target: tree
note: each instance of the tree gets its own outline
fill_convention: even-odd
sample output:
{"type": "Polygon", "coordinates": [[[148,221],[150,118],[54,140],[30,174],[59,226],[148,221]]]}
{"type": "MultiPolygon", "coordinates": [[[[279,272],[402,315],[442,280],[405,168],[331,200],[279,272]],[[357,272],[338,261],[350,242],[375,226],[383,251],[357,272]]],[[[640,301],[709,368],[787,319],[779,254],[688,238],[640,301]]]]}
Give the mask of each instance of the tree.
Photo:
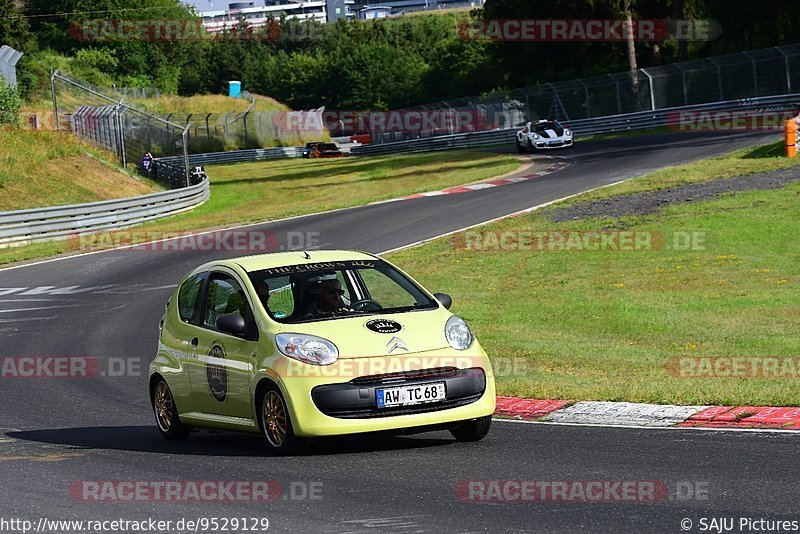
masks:
{"type": "Polygon", "coordinates": [[[30,52],[29,48],[33,43],[32,35],[30,32],[28,21],[18,9],[15,0],[0,0],[0,45],[4,44],[23,52],[30,52]]]}

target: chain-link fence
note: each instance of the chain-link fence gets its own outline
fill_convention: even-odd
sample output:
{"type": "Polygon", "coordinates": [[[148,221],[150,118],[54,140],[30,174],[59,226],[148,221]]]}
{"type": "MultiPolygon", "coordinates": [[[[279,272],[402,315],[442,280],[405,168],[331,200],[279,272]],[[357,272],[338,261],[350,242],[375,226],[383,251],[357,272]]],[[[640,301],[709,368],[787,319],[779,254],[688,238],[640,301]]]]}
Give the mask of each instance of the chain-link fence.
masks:
{"type": "MultiPolygon", "coordinates": [[[[571,121],[666,109],[697,104],[720,102],[800,92],[800,44],[788,45],[643,69],[636,71],[544,84],[532,87],[418,106],[403,111],[429,111],[445,110],[481,117],[479,130],[512,128],[538,118],[555,118],[562,121],[571,121]]],[[[387,142],[452,133],[438,128],[419,132],[372,132],[373,142],[387,142]]]]}
{"type": "Polygon", "coordinates": [[[158,88],[147,87],[141,88],[119,87],[112,84],[111,91],[116,98],[135,99],[159,98],[169,94],[163,92],[158,88]]]}
{"type": "Polygon", "coordinates": [[[54,71],[50,77],[56,129],[71,130],[78,136],[116,155],[124,168],[136,171],[159,182],[175,188],[191,185],[196,180],[191,173],[188,162],[188,126],[183,126],[132,107],[122,99],[115,99],[86,83],[75,80],[54,71]],[[180,156],[170,159],[170,164],[159,164],[153,159],[165,156],[180,156]]]}
{"type": "Polygon", "coordinates": [[[189,154],[216,152],[227,150],[298,146],[310,140],[319,140],[325,138],[326,132],[321,128],[316,130],[313,126],[306,128],[303,123],[308,112],[261,111],[240,113],[202,113],[198,114],[176,113],[165,116],[165,120],[188,125],[188,146],[189,154]],[[293,121],[295,115],[302,118],[293,121]]]}

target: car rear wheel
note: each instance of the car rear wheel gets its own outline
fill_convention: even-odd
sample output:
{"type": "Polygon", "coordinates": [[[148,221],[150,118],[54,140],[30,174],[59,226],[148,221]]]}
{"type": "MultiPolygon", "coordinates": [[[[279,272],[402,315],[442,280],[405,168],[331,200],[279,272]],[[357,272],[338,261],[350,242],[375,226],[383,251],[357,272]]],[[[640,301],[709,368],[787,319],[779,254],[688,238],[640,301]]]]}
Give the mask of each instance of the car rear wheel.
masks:
{"type": "Polygon", "coordinates": [[[189,434],[189,429],[184,426],[180,421],[178,412],[172,395],[168,385],[164,379],[160,379],[153,389],[153,407],[157,425],[161,433],[166,439],[173,440],[178,440],[185,439],[189,434]]]}
{"type": "Polygon", "coordinates": [[[533,142],[530,140],[528,140],[528,146],[531,153],[535,152],[535,148],[533,142]]]}
{"type": "Polygon", "coordinates": [[[279,454],[286,454],[297,448],[298,440],[294,433],[291,419],[283,397],[276,386],[270,385],[264,389],[259,401],[259,426],[270,450],[279,454]]]}
{"type": "Polygon", "coordinates": [[[520,153],[524,153],[525,151],[524,145],[522,144],[518,138],[516,140],[516,144],[517,152],[520,153]]]}
{"type": "Polygon", "coordinates": [[[475,442],[484,438],[489,432],[491,425],[491,415],[464,422],[463,424],[450,430],[451,433],[456,440],[463,442],[475,442]]]}

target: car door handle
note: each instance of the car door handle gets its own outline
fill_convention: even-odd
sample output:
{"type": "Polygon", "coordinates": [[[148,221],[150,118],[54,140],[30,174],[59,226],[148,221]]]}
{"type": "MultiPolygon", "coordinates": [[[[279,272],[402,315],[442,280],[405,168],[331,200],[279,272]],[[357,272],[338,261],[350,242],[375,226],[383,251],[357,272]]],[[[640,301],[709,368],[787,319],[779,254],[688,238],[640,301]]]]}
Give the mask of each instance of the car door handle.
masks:
{"type": "Polygon", "coordinates": [[[199,339],[196,337],[192,339],[191,344],[192,346],[196,348],[197,347],[199,343],[199,339]]]}

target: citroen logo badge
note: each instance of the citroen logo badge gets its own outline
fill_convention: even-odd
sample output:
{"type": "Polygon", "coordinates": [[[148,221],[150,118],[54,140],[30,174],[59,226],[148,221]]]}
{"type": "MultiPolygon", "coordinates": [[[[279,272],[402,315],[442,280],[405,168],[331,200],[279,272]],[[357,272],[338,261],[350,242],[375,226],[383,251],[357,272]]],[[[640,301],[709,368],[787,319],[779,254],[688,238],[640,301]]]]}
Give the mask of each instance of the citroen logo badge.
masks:
{"type": "Polygon", "coordinates": [[[407,344],[403,340],[396,336],[393,336],[386,345],[389,353],[393,353],[396,351],[400,350],[408,352],[407,344]]]}

